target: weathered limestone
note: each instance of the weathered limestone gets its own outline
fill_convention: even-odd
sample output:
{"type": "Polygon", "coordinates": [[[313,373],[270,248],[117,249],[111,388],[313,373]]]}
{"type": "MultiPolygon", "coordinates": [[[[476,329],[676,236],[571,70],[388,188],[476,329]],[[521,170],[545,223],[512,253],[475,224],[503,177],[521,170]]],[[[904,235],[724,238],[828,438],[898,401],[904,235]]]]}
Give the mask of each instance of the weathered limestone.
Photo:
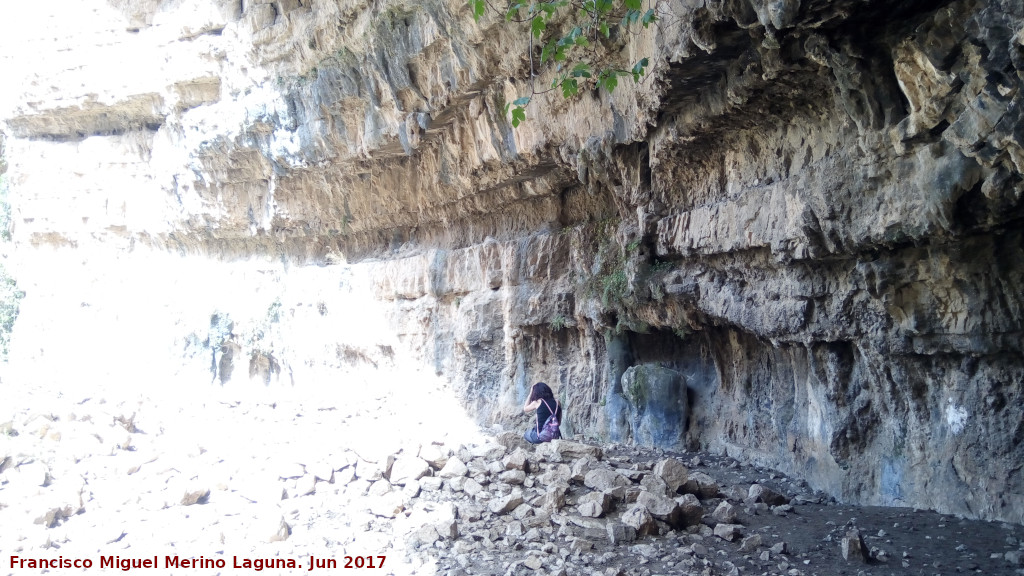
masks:
{"type": "Polygon", "coordinates": [[[653,469],[653,473],[662,479],[665,483],[666,487],[669,492],[674,493],[681,487],[687,484],[689,479],[689,473],[685,466],[680,462],[672,457],[658,462],[653,469]]]}
{"type": "Polygon", "coordinates": [[[632,482],[617,472],[602,468],[592,470],[586,474],[584,482],[585,486],[594,490],[604,492],[609,492],[618,487],[627,487],[632,486],[632,482]]]}
{"type": "MultiPolygon", "coordinates": [[[[0,100],[5,176],[11,185],[14,242],[31,262],[33,246],[157,250],[226,260],[259,256],[294,264],[349,262],[343,273],[371,284],[395,340],[321,343],[338,357],[320,361],[328,368],[383,361],[394,343],[447,380],[479,422],[515,422],[530,382],[549,381],[566,408],[565,432],[610,441],[727,452],[780,468],[845,501],[914,506],[1018,523],[1024,516],[1020,433],[1024,343],[1024,236],[1020,229],[1024,176],[1021,33],[1024,17],[1016,0],[928,2],[665,2],[666,22],[610,49],[609,60],[650,57],[645,81],[565,101],[556,92],[534,97],[527,122],[513,131],[501,105],[528,91],[521,30],[495,17],[475,21],[463,3],[244,2],[163,3],[138,0],[72,7],[52,18],[40,2],[38,18],[13,18],[0,42],[34,58],[33,67],[8,66],[0,100]],[[30,29],[36,22],[67,27],[69,38],[89,43],[83,50],[30,29]]],[[[275,342],[269,351],[219,317],[204,334],[176,334],[174,344],[222,384],[243,373],[264,384],[286,380],[306,365],[304,353],[275,342]]],[[[290,301],[277,327],[317,333],[338,323],[325,306],[306,319],[290,301]]],[[[46,335],[59,308],[41,298],[19,318],[19,331],[46,335]]],[[[466,477],[460,472],[436,454],[423,458],[443,478],[466,477]]],[[[61,344],[38,338],[55,357],[71,356],[81,338],[61,344]]],[[[552,445],[543,459],[569,461],[579,453],[552,445]]],[[[710,483],[682,490],[712,498],[710,483]]],[[[87,320],[132,316],[121,308],[87,320]]]]}

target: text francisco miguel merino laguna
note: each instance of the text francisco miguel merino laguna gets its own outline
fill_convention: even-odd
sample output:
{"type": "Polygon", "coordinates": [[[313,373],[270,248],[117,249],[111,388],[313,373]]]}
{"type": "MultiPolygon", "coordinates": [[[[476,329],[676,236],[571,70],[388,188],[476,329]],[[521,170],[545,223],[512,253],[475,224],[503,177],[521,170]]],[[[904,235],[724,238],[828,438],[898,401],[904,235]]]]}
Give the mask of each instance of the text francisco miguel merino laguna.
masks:
{"type": "Polygon", "coordinates": [[[11,569],[19,568],[30,569],[59,569],[84,568],[119,569],[126,572],[134,569],[203,568],[223,569],[229,568],[259,571],[266,569],[302,569],[309,571],[320,568],[382,568],[386,557],[382,555],[374,556],[346,556],[340,561],[333,558],[322,559],[310,556],[306,565],[294,559],[278,558],[244,558],[236,556],[231,556],[231,566],[225,558],[184,558],[177,556],[164,556],[161,563],[158,556],[147,558],[130,558],[113,555],[107,556],[100,556],[98,562],[88,558],[66,558],[62,556],[47,558],[27,558],[11,555],[9,564],[11,569]]]}

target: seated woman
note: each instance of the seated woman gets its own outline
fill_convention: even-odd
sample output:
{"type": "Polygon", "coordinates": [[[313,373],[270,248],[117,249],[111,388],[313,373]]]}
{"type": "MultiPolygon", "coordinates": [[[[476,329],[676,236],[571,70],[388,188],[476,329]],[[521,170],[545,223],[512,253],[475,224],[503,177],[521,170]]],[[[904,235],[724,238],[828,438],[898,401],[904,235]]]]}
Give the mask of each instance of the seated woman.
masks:
{"type": "Polygon", "coordinates": [[[529,428],[524,434],[524,439],[530,443],[537,444],[555,439],[561,438],[559,428],[562,416],[562,411],[561,407],[554,397],[553,392],[549,386],[542,382],[534,384],[523,408],[524,412],[537,411],[535,425],[529,428]]]}

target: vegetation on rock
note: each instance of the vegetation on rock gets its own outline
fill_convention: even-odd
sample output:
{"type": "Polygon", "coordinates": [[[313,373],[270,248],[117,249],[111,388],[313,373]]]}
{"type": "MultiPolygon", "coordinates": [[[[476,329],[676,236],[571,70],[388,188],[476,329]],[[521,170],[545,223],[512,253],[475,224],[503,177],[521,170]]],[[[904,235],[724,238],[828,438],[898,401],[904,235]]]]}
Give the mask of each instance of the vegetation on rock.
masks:
{"type": "Polygon", "coordinates": [[[526,109],[532,98],[538,94],[557,90],[566,98],[571,98],[588,89],[603,89],[611,93],[616,89],[620,78],[631,78],[638,84],[646,72],[650,62],[646,56],[626,67],[609,64],[604,56],[606,50],[622,40],[657,21],[656,2],[640,0],[554,0],[535,2],[507,2],[504,7],[496,6],[485,0],[468,0],[475,18],[479,20],[489,9],[502,14],[507,22],[523,24],[528,27],[528,55],[530,64],[529,79],[530,92],[505,105],[505,114],[510,115],[513,127],[518,127],[526,118],[526,109]],[[553,78],[548,88],[538,90],[535,80],[543,70],[554,70],[553,78]],[[540,46],[540,54],[536,61],[534,57],[535,46],[540,46]]]}

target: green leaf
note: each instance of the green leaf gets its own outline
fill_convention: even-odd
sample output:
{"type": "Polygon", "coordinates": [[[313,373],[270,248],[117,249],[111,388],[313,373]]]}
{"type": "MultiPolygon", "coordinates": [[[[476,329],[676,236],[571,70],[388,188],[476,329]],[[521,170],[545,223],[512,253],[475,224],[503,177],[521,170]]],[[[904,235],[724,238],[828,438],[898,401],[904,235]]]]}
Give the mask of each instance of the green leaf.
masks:
{"type": "Polygon", "coordinates": [[[603,87],[610,93],[614,91],[617,86],[618,82],[616,75],[610,74],[604,78],[603,83],[603,87]]]}
{"type": "Polygon", "coordinates": [[[561,81],[561,87],[564,98],[570,98],[578,93],[578,84],[576,78],[569,78],[561,81]]]}
{"type": "Polygon", "coordinates": [[[600,33],[606,38],[610,38],[610,30],[606,21],[601,21],[599,29],[600,33]]]}
{"type": "Polygon", "coordinates": [[[642,0],[624,0],[624,4],[628,10],[640,10],[642,7],[642,0]]]}
{"type": "Polygon", "coordinates": [[[609,12],[613,9],[613,0],[596,0],[596,5],[597,12],[601,15],[607,14],[609,12]]]}
{"type": "Polygon", "coordinates": [[[539,38],[541,37],[546,27],[546,23],[542,15],[537,15],[532,19],[531,24],[531,32],[535,38],[539,38]]]}
{"type": "Polygon", "coordinates": [[[590,78],[591,76],[590,68],[589,64],[585,63],[579,63],[572,69],[572,77],[579,77],[590,78]]]}
{"type": "Polygon", "coordinates": [[[649,26],[652,22],[658,21],[658,19],[654,9],[649,9],[643,16],[641,22],[645,28],[649,26]]]}
{"type": "Polygon", "coordinates": [[[541,59],[540,61],[542,65],[550,58],[556,53],[556,44],[554,39],[551,39],[543,46],[541,54],[541,59]]]}
{"type": "Polygon", "coordinates": [[[531,97],[525,96],[514,100],[512,104],[518,107],[523,107],[529,104],[531,97]]]}
{"type": "Polygon", "coordinates": [[[483,15],[485,11],[485,0],[469,0],[468,2],[471,8],[473,14],[474,20],[479,20],[483,15]]]}
{"type": "Polygon", "coordinates": [[[649,59],[645,57],[639,61],[635,64],[631,71],[635,82],[639,82],[639,78],[645,74],[645,70],[649,63],[649,59]]]}
{"type": "Polygon", "coordinates": [[[517,128],[526,118],[524,108],[518,107],[512,110],[511,116],[512,120],[511,121],[513,128],[517,128]]]}

